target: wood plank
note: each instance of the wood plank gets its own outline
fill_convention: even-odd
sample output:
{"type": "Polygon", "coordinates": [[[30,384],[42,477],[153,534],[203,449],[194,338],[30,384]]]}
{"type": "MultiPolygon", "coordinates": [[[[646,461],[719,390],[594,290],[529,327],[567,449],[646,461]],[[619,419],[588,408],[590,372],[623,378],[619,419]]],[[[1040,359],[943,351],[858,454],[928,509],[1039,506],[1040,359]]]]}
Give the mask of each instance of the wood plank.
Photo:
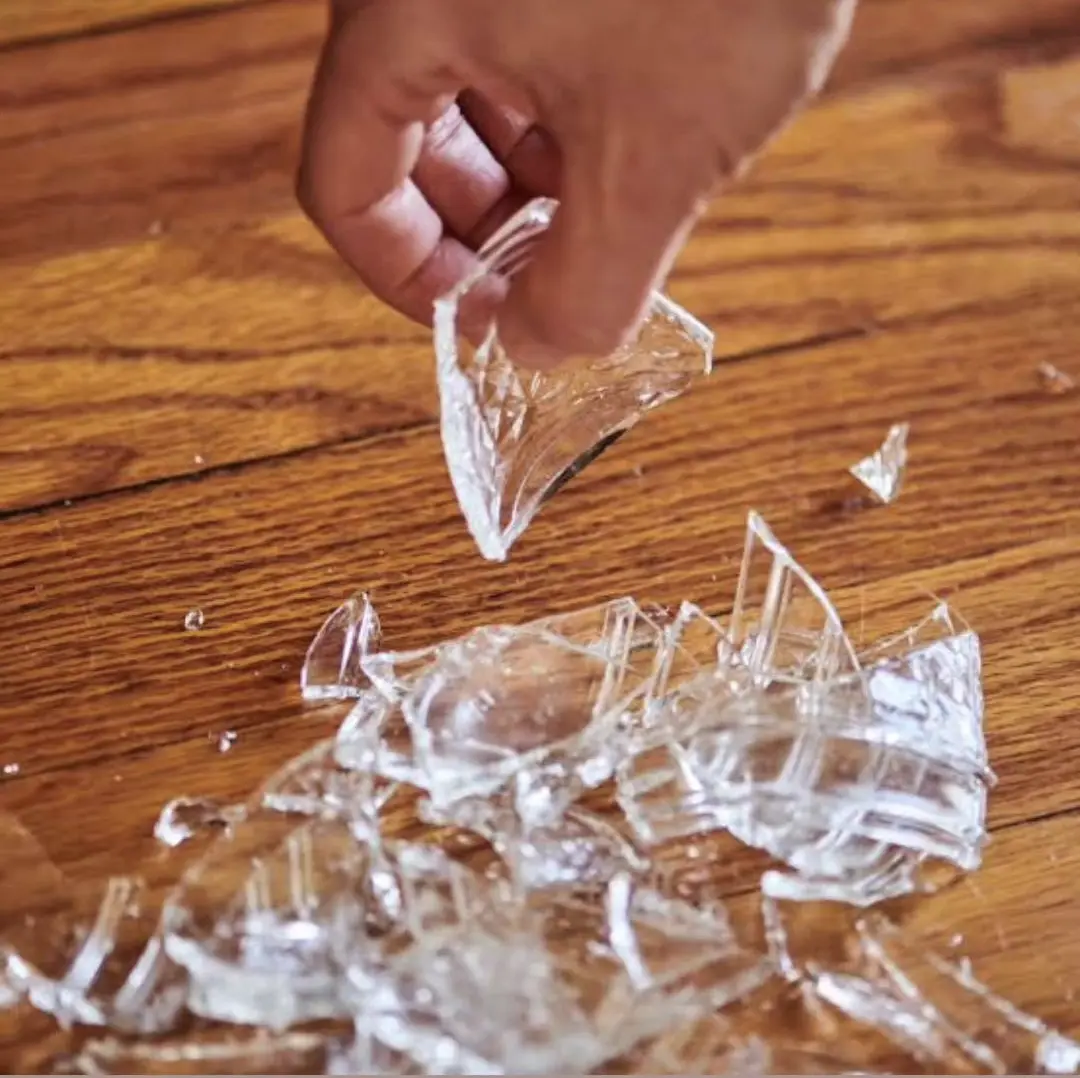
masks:
{"type": "MultiPolygon", "coordinates": [[[[296,664],[320,618],[354,587],[375,591],[396,646],[412,646],[489,620],[520,619],[631,591],[669,602],[689,596],[719,606],[731,593],[747,507],[762,509],[829,588],[842,587],[980,557],[1042,539],[1059,543],[1064,581],[1075,571],[1080,478],[1074,438],[1080,395],[1046,395],[1034,375],[1036,357],[1063,363],[1075,347],[1076,306],[1022,320],[1006,312],[909,329],[721,369],[711,381],[657,414],[551,502],[505,566],[483,564],[470,543],[443,471],[437,434],[428,428],[142,491],[105,496],[57,512],[23,514],[0,524],[0,607],[7,612],[0,634],[0,701],[9,755],[25,775],[143,752],[185,738],[202,747],[222,729],[296,719],[296,664]],[[901,417],[913,423],[911,476],[904,497],[889,510],[858,512],[849,507],[845,467],[879,442],[888,424],[901,417]],[[203,633],[183,633],[183,615],[196,606],[207,614],[203,633]]],[[[1067,585],[1048,590],[1059,640],[1077,615],[1067,585]]],[[[1042,562],[1025,586],[1053,576],[1042,562]]],[[[1018,752],[1034,748],[1015,723],[1018,752]]],[[[1048,723],[1055,729],[1060,714],[1048,701],[1048,723]]],[[[1047,766],[1067,766],[1059,754],[1047,766]]]]}
{"type": "Polygon", "coordinates": [[[223,8],[250,4],[253,0],[8,0],[0,10],[0,49],[9,49],[45,39],[64,38],[93,33],[117,32],[150,20],[175,19],[223,8]]]}
{"type": "MultiPolygon", "coordinates": [[[[197,77],[182,65],[190,51],[174,40],[175,86],[139,85],[119,96],[76,77],[54,104],[25,90],[29,118],[13,130],[8,205],[0,225],[0,315],[6,334],[0,360],[6,391],[0,406],[0,508],[28,506],[414,424],[436,415],[427,336],[361,293],[315,234],[290,208],[291,137],[299,98],[283,87],[307,61],[273,37],[264,48],[284,48],[292,76],[272,76],[256,41],[237,47],[220,69],[197,77]],[[166,105],[182,92],[187,112],[172,116],[166,105]],[[145,234],[158,218],[166,223],[160,237],[145,234]],[[133,122],[149,141],[132,141],[133,122]]],[[[987,306],[1023,309],[1073,294],[1080,278],[1079,141],[1067,134],[1080,74],[1080,60],[1044,68],[1026,68],[934,89],[905,89],[825,103],[793,129],[753,178],[721,201],[685,253],[671,287],[673,294],[716,327],[722,357],[824,335],[868,332],[915,314],[987,306]]],[[[35,68],[11,65],[0,78],[33,80],[35,68]]],[[[126,50],[132,64],[147,51],[126,50]]]]}

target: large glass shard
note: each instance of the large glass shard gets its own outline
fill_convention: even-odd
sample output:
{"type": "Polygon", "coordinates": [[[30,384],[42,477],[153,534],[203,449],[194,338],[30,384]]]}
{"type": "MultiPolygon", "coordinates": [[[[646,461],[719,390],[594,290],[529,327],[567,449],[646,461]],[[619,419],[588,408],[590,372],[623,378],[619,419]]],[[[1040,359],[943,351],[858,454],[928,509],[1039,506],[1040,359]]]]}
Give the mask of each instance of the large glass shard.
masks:
{"type": "Polygon", "coordinates": [[[729,641],[733,654],[759,683],[766,684],[777,677],[820,682],[859,671],[859,661],[836,611],[822,587],[795,560],[757,513],[750,513],[741,570],[729,627],[729,641]]]}
{"type": "Polygon", "coordinates": [[[24,998],[34,1007],[53,1016],[64,1028],[76,1024],[102,1026],[114,1019],[114,997],[138,956],[147,929],[140,906],[141,881],[126,876],[107,880],[103,893],[97,888],[72,891],[69,884],[49,896],[40,895],[41,904],[29,907],[28,914],[6,928],[0,947],[5,982],[11,993],[24,998]]]}
{"type": "Polygon", "coordinates": [[[663,295],[654,294],[648,317],[637,339],[604,360],[572,360],[552,372],[532,372],[519,368],[503,349],[497,335],[491,298],[503,294],[506,282],[527,263],[533,245],[552,222],[558,206],[551,200],[536,200],[503,226],[481,250],[477,270],[435,305],[434,328],[444,450],[451,478],[468,527],[484,558],[502,562],[546,499],[649,411],[684,392],[697,377],[711,371],[714,338],[711,331],[663,295]],[[485,325],[482,344],[475,348],[462,336],[462,312],[471,303],[479,308],[469,313],[485,325]]]}
{"type": "Polygon", "coordinates": [[[998,997],[965,970],[927,949],[919,938],[906,933],[880,914],[860,920],[854,968],[849,970],[809,969],[816,989],[825,1000],[862,1022],[880,1029],[905,1050],[940,1072],[961,1074],[1076,1073],[1080,1068],[1080,1044],[1049,1029],[1045,1024],[998,997]]]}
{"type": "Polygon", "coordinates": [[[872,454],[851,467],[850,472],[860,482],[883,504],[889,504],[896,500],[901,491],[906,471],[908,459],[907,442],[910,428],[908,423],[899,423],[891,427],[882,445],[872,454]]]}
{"type": "Polygon", "coordinates": [[[769,966],[737,946],[727,923],[633,886],[628,877],[619,875],[607,886],[602,903],[575,893],[546,892],[530,907],[495,906],[447,934],[427,935],[381,978],[353,971],[359,1025],[384,1044],[409,1056],[428,1073],[522,1073],[585,1072],[630,1050],[634,1044],[744,995],[767,978],[769,966]]]}
{"type": "Polygon", "coordinates": [[[488,796],[512,783],[517,811],[528,825],[544,825],[559,817],[574,797],[609,778],[626,750],[626,731],[647,700],[662,630],[628,599],[518,627],[485,628],[441,647],[435,661],[413,679],[400,705],[411,729],[414,751],[433,804],[438,809],[461,799],[488,796]]]}
{"type": "Polygon", "coordinates": [[[345,964],[362,954],[369,968],[378,969],[412,937],[467,916],[481,900],[473,875],[436,848],[380,841],[377,828],[365,827],[359,837],[351,811],[339,811],[332,801],[333,814],[309,816],[254,809],[194,865],[168,900],[162,920],[165,952],[189,977],[187,1008],[203,1018],[281,1030],[302,1022],[351,1016],[343,989],[345,964]]]}
{"type": "Polygon", "coordinates": [[[310,702],[352,698],[360,695],[366,681],[362,668],[363,657],[377,644],[380,632],[378,616],[367,595],[361,593],[350,598],[329,616],[318,632],[309,648],[301,673],[301,690],[303,698],[310,702]]]}

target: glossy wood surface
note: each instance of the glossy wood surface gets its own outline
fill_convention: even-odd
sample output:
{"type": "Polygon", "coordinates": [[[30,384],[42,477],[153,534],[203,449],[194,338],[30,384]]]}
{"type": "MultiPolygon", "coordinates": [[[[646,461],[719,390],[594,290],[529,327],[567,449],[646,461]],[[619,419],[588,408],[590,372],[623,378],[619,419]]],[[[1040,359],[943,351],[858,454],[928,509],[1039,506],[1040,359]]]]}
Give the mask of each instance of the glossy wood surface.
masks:
{"type": "MultiPolygon", "coordinates": [[[[429,336],[365,297],[294,208],[291,191],[300,111],[324,16],[316,0],[8,0],[0,6],[0,724],[0,808],[19,816],[63,872],[83,886],[158,863],[151,827],[163,802],[178,794],[241,798],[282,761],[333,730],[336,714],[301,707],[296,680],[306,645],[325,614],[356,588],[373,592],[392,646],[416,646],[492,620],[520,620],[627,593],[666,602],[689,597],[722,609],[732,593],[747,510],[755,507],[835,596],[857,636],[900,628],[925,610],[929,594],[947,596],[984,639],[988,741],[1000,782],[990,801],[995,836],[982,873],[920,908],[919,917],[963,938],[976,972],[1017,1004],[1080,1035],[1080,873],[1080,392],[1051,392],[1037,372],[1044,361],[1080,377],[1080,10],[1074,0],[867,0],[831,90],[714,209],[681,258],[669,291],[716,330],[719,367],[709,383],[659,411],[551,501],[503,567],[483,563],[467,535],[441,461],[429,336]],[[901,419],[912,423],[910,471],[901,500],[886,509],[856,504],[846,470],[901,419]],[[204,630],[184,632],[186,612],[204,611],[204,630]]],[[[0,1040],[5,1071],[39,1058],[30,1028],[0,1040]]],[[[0,864],[5,909],[21,886],[0,864]]]]}

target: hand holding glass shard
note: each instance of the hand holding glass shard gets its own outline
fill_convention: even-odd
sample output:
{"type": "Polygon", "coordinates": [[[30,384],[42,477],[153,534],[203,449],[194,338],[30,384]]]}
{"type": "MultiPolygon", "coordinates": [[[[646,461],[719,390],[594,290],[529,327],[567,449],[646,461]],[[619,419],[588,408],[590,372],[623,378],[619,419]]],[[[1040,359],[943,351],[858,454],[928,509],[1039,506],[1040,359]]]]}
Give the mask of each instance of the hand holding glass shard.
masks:
{"type": "Polygon", "coordinates": [[[707,328],[666,297],[655,293],[646,321],[636,340],[605,359],[571,361],[548,373],[520,369],[501,347],[496,324],[497,298],[508,280],[525,265],[535,240],[548,228],[557,210],[554,200],[535,200],[502,227],[480,251],[479,268],[435,306],[434,331],[444,451],[451,479],[471,534],[485,559],[503,561],[544,502],[647,412],[686,391],[697,377],[711,371],[714,338],[707,328]],[[463,331],[481,342],[475,347],[463,331]]]}
{"type": "Polygon", "coordinates": [[[910,428],[908,423],[900,423],[892,426],[880,448],[850,468],[851,474],[873,493],[881,503],[890,504],[899,496],[906,472],[908,456],[907,443],[910,428]]]}

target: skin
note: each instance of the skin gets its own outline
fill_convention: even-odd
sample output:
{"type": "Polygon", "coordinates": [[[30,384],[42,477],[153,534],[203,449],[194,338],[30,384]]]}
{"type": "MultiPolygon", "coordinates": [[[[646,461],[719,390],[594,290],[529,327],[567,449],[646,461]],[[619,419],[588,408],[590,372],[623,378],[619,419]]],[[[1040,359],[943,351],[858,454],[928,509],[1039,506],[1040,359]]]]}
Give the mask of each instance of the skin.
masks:
{"type": "Polygon", "coordinates": [[[485,238],[533,196],[559,197],[560,211],[528,267],[513,280],[499,310],[500,335],[511,354],[528,366],[547,369],[573,355],[606,355],[635,331],[653,288],[659,286],[708,201],[737,176],[820,88],[849,33],[855,0],[555,0],[335,0],[308,108],[298,194],[304,210],[371,291],[417,322],[430,323],[433,300],[465,276],[485,238]]]}

